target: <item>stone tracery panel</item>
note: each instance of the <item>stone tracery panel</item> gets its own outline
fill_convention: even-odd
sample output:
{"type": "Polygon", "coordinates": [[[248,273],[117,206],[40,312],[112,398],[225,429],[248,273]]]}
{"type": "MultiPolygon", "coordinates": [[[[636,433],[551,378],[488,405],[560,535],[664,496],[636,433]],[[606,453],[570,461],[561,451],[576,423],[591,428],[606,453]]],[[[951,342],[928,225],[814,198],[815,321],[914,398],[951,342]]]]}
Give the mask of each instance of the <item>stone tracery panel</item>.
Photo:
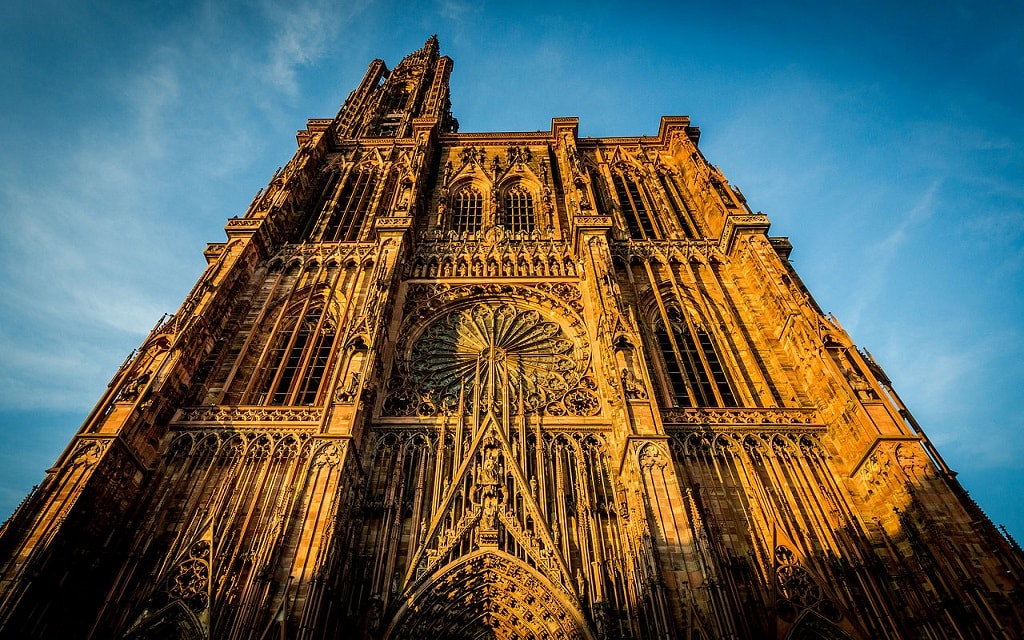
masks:
{"type": "MultiPolygon", "coordinates": [[[[552,415],[594,416],[600,413],[601,406],[591,368],[591,356],[583,326],[576,318],[567,324],[563,318],[575,315],[571,311],[559,318],[541,311],[528,301],[472,300],[476,287],[461,288],[468,299],[462,299],[449,288],[413,286],[407,299],[408,321],[396,348],[396,362],[383,407],[384,416],[430,416],[457,412],[460,405],[465,413],[494,411],[495,415],[543,412],[552,415]]],[[[562,283],[562,287],[548,287],[543,298],[533,289],[533,299],[541,299],[558,296],[561,307],[578,303],[578,288],[562,283]]],[[[512,286],[503,289],[527,292],[533,288],[512,286]]]]}
{"type": "Polygon", "coordinates": [[[501,552],[489,551],[475,554],[441,571],[415,597],[411,606],[404,608],[393,621],[385,636],[389,638],[422,637],[489,637],[506,639],[544,637],[568,640],[592,637],[591,632],[574,603],[563,595],[540,575],[516,559],[501,552]]]}

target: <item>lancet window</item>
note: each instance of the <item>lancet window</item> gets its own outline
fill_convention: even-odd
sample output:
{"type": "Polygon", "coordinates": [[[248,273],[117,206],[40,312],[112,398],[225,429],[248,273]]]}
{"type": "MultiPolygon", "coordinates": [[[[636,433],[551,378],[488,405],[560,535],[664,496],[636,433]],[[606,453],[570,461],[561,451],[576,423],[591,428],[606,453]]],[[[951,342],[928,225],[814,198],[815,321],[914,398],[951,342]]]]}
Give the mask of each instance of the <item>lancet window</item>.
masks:
{"type": "Polygon", "coordinates": [[[483,223],[483,198],[479,190],[473,186],[467,185],[456,192],[452,199],[452,207],[451,228],[455,231],[461,233],[475,233],[481,230],[483,223]]]}
{"type": "Polygon", "coordinates": [[[391,88],[382,100],[382,108],[381,112],[384,114],[401,111],[404,109],[408,100],[409,92],[408,88],[402,84],[391,88]]]}
{"type": "Polygon", "coordinates": [[[662,361],[663,374],[660,378],[673,407],[737,406],[736,400],[721,361],[709,332],[703,327],[688,319],[677,306],[669,305],[666,309],[665,317],[658,317],[653,323],[653,332],[662,361]]]}
{"type": "Polygon", "coordinates": [[[517,184],[506,191],[504,199],[505,220],[509,230],[513,232],[532,232],[535,228],[535,217],[533,195],[521,184],[517,184]]]}
{"type": "Polygon", "coordinates": [[[685,202],[678,191],[670,175],[663,172],[659,172],[658,177],[666,196],[669,205],[675,214],[683,234],[687,238],[693,238],[694,234],[686,210],[685,202]]]}
{"type": "Polygon", "coordinates": [[[333,319],[325,310],[322,301],[318,301],[303,312],[302,305],[295,305],[287,311],[276,334],[272,339],[267,355],[262,386],[259,398],[260,404],[279,405],[314,405],[323,380],[335,338],[335,328],[333,319]]]}
{"type": "Polygon", "coordinates": [[[398,185],[398,170],[392,169],[385,180],[378,206],[378,215],[388,215],[398,203],[395,202],[398,185]]]}
{"type": "Polygon", "coordinates": [[[331,215],[322,235],[322,240],[329,242],[352,242],[357,240],[363,224],[367,216],[373,197],[376,185],[376,172],[372,169],[356,170],[349,175],[331,211],[331,215]]]}
{"type": "Polygon", "coordinates": [[[336,302],[332,303],[351,283],[350,270],[341,271],[334,261],[322,266],[314,262],[303,268],[295,262],[283,271],[273,270],[268,273],[265,283],[253,298],[253,302],[240,327],[241,331],[220,366],[215,387],[220,387],[222,395],[216,403],[235,405],[313,405],[318,403],[320,391],[330,369],[336,334],[336,302]]]}
{"type": "Polygon", "coordinates": [[[623,216],[625,220],[630,236],[635,239],[656,239],[658,236],[655,230],[655,226],[641,192],[641,188],[629,173],[613,171],[612,179],[623,216]]]}

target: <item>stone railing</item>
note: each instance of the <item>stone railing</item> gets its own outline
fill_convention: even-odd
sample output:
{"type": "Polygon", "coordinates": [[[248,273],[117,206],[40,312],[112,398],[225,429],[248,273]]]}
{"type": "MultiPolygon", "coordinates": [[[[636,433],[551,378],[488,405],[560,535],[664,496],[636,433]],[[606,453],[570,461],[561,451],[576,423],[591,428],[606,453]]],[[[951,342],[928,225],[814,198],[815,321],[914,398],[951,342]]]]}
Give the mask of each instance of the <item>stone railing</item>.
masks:
{"type": "Polygon", "coordinates": [[[180,426],[223,425],[238,426],[274,424],[278,425],[287,424],[301,426],[309,426],[320,422],[323,417],[323,409],[308,407],[222,406],[180,408],[172,422],[180,426]]]}
{"type": "Polygon", "coordinates": [[[694,409],[662,409],[661,414],[663,423],[668,427],[683,428],[757,428],[786,426],[803,428],[812,427],[824,427],[815,409],[805,408],[696,408],[694,409]]]}

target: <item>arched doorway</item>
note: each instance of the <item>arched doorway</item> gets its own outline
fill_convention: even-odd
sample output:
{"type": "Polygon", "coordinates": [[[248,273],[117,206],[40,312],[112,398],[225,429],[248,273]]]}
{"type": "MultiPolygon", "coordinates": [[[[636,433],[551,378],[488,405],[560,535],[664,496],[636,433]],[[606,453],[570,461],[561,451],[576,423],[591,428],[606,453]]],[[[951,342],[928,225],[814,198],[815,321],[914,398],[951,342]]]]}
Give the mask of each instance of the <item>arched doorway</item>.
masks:
{"type": "Polygon", "coordinates": [[[570,592],[554,584],[537,571],[521,561],[499,550],[489,549],[474,552],[440,569],[423,581],[414,584],[390,622],[383,637],[391,639],[422,637],[434,640],[452,640],[552,638],[562,640],[592,640],[593,634],[570,592]]]}

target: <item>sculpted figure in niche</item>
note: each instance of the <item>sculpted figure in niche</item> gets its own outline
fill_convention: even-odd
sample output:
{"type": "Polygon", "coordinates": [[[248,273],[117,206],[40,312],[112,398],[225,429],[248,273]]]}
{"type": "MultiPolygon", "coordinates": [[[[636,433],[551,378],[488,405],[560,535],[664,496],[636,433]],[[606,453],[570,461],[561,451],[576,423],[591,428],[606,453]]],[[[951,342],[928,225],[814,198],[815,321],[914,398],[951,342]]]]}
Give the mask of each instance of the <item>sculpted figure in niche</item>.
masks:
{"type": "Polygon", "coordinates": [[[398,209],[403,211],[409,208],[411,193],[411,184],[407,182],[404,185],[403,189],[399,202],[398,209]]]}
{"type": "Polygon", "coordinates": [[[149,381],[150,377],[148,373],[143,373],[143,374],[129,381],[123,389],[120,395],[120,399],[123,401],[132,401],[138,398],[141,391],[149,381]]]}
{"type": "Polygon", "coordinates": [[[483,499],[483,512],[481,520],[481,526],[485,529],[494,529],[496,524],[496,516],[498,505],[498,500],[496,495],[492,492],[488,492],[483,499]]]}
{"type": "Polygon", "coordinates": [[[619,336],[615,343],[615,355],[621,374],[621,380],[627,399],[647,399],[647,394],[642,380],[636,373],[637,369],[636,356],[632,344],[623,336],[619,336]]]}
{"type": "Polygon", "coordinates": [[[497,474],[497,470],[499,451],[497,447],[493,446],[484,447],[482,454],[482,461],[479,474],[479,483],[485,485],[498,484],[497,474]]]}
{"type": "Polygon", "coordinates": [[[622,382],[624,391],[628,399],[646,399],[647,395],[640,380],[627,368],[623,368],[621,374],[622,382]]]}
{"type": "Polygon", "coordinates": [[[877,400],[876,395],[867,380],[857,372],[852,370],[847,370],[846,374],[849,382],[852,388],[855,392],[860,400],[865,401],[877,400]]]}

